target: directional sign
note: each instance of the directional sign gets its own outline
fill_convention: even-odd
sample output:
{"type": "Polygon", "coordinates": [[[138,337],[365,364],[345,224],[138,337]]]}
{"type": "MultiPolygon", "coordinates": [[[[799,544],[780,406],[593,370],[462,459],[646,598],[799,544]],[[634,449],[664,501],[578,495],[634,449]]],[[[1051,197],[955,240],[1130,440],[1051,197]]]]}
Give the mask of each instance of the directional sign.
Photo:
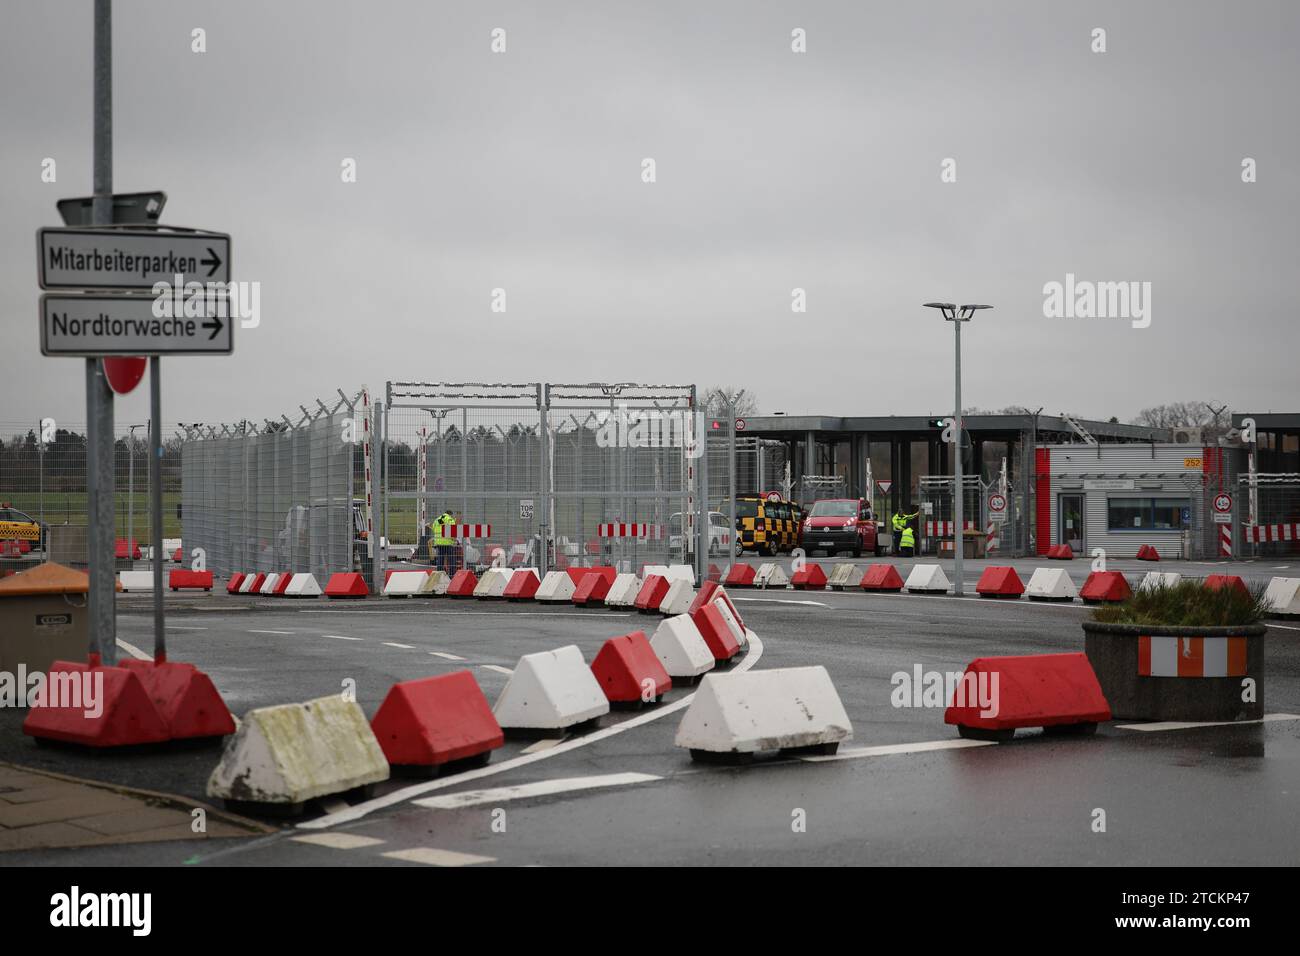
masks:
{"type": "Polygon", "coordinates": [[[203,315],[159,318],[154,313],[156,299],[152,296],[51,294],[41,296],[40,314],[42,354],[50,356],[229,354],[233,351],[233,320],[225,315],[224,300],[200,298],[195,305],[203,310],[203,315]]]}
{"type": "Polygon", "coordinates": [[[96,289],[151,290],[155,283],[228,282],[230,273],[230,236],[222,233],[170,231],[164,228],[45,228],[38,229],[39,285],[46,289],[96,289]]]}

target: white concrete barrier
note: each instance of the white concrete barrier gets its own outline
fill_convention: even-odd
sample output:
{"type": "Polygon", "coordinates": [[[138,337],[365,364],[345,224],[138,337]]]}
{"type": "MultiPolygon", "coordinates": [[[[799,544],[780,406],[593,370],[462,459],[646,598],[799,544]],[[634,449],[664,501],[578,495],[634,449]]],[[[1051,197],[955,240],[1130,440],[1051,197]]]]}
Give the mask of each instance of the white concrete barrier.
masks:
{"type": "Polygon", "coordinates": [[[821,753],[833,752],[840,741],[852,738],[852,726],[825,667],[813,666],[746,671],[740,673],[712,674],[705,676],[678,728],[675,744],[698,754],[744,754],[764,751],[818,748],[821,753]]]}
{"type": "Polygon", "coordinates": [[[504,591],[513,573],[513,569],[507,568],[489,568],[478,581],[473,592],[474,598],[503,598],[504,591]]]}
{"type": "Polygon", "coordinates": [[[428,572],[425,580],[416,596],[425,597],[444,596],[450,584],[450,578],[444,570],[436,569],[428,572]]]}
{"type": "Polygon", "coordinates": [[[641,586],[641,582],[635,574],[627,573],[616,574],[615,580],[611,585],[604,602],[607,607],[632,607],[641,586]]]}
{"type": "Polygon", "coordinates": [[[1271,614],[1283,616],[1300,616],[1300,578],[1295,578],[1275,576],[1271,580],[1265,593],[1265,597],[1271,604],[1271,614]]]}
{"type": "Polygon", "coordinates": [[[650,576],[657,575],[667,579],[671,577],[669,570],[668,565],[645,565],[642,570],[641,579],[643,581],[650,576]]]}
{"type": "Polygon", "coordinates": [[[1137,590],[1149,590],[1159,587],[1172,587],[1178,585],[1182,578],[1182,574],[1175,572],[1148,571],[1144,576],[1137,590]]]}
{"type": "Polygon", "coordinates": [[[278,573],[268,573],[265,578],[262,585],[259,589],[258,594],[266,596],[273,595],[274,588],[278,582],[281,575],[278,573]]]}
{"type": "Polygon", "coordinates": [[[842,591],[852,587],[856,587],[862,576],[855,565],[848,563],[836,563],[833,568],[826,585],[829,589],[842,591]]]}
{"type": "Polygon", "coordinates": [[[242,580],[237,593],[244,594],[251,593],[253,584],[257,576],[256,573],[250,573],[245,575],[244,579],[242,580]]]}
{"type": "Polygon", "coordinates": [[[294,806],[317,797],[336,794],[389,778],[389,765],[360,706],[336,694],[314,700],[255,709],[245,715],[207,783],[208,796],[233,801],[294,806]]]}
{"type": "MultiPolygon", "coordinates": [[[[153,570],[139,571],[123,571],[119,572],[118,577],[124,592],[153,591],[153,570]]],[[[164,572],[164,583],[166,577],[164,572]]]]}
{"type": "Polygon", "coordinates": [[[707,644],[689,615],[684,614],[666,618],[661,622],[651,639],[651,646],[667,672],[673,680],[694,678],[712,669],[715,665],[715,659],[707,644]]]}
{"type": "Polygon", "coordinates": [[[542,602],[569,602],[574,594],[575,587],[569,574],[565,571],[550,571],[542,581],[535,596],[535,600],[542,602]]]}
{"type": "Polygon", "coordinates": [[[746,630],[738,621],[733,613],[727,600],[714,599],[711,603],[716,606],[728,628],[742,649],[748,645],[748,636],[746,630]]]}
{"type": "Polygon", "coordinates": [[[606,714],[610,709],[608,698],[576,645],[569,645],[555,650],[532,653],[521,657],[494,707],[494,716],[505,731],[559,731],[606,714]]]}
{"type": "Polygon", "coordinates": [[[755,574],[753,585],[756,588],[785,588],[789,583],[789,579],[785,572],[779,564],[773,563],[763,563],[755,574]]]}
{"type": "Polygon", "coordinates": [[[1041,567],[1035,569],[1026,587],[1026,595],[1029,599],[1040,600],[1069,601],[1077,597],[1077,589],[1064,568],[1041,567]]]}
{"type": "Polygon", "coordinates": [[[695,596],[695,589],[692,582],[679,577],[670,579],[669,587],[660,605],[659,609],[662,614],[669,615],[685,614],[689,608],[695,596]]]}
{"type": "Polygon", "coordinates": [[[917,564],[913,568],[905,583],[905,589],[912,593],[946,593],[950,586],[948,579],[940,566],[936,564],[917,564]]]}
{"type": "Polygon", "coordinates": [[[294,573],[284,595],[288,597],[318,597],[323,593],[313,574],[308,573],[294,573]]]}
{"type": "Polygon", "coordinates": [[[385,584],[382,593],[390,598],[415,596],[421,593],[421,589],[425,586],[429,573],[425,571],[395,571],[385,584]]]}
{"type": "Polygon", "coordinates": [[[670,581],[679,580],[684,580],[693,587],[695,582],[695,570],[693,566],[686,564],[673,564],[668,566],[664,575],[666,579],[670,581]]]}

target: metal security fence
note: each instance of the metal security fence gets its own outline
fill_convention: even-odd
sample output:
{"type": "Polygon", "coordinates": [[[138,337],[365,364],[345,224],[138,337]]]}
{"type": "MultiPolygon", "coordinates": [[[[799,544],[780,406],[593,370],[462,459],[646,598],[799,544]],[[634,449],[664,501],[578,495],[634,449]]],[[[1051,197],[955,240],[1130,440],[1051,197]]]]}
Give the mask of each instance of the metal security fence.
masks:
{"type": "Polygon", "coordinates": [[[789,457],[789,447],[786,442],[746,435],[742,432],[737,434],[735,463],[737,491],[742,494],[758,492],[779,491],[787,498],[793,498],[792,462],[789,457]]]}
{"type": "Polygon", "coordinates": [[[349,399],[341,393],[331,406],[317,400],[315,409],[300,405],[301,416],[217,426],[190,426],[181,445],[182,486],[180,512],[187,565],[195,548],[204,550],[206,568],[224,577],[233,572],[309,572],[321,578],[357,566],[364,548],[363,499],[356,496],[365,483],[365,452],[364,393],[349,399]]]}
{"type": "MultiPolygon", "coordinates": [[[[988,481],[973,475],[963,475],[963,519],[967,530],[977,532],[987,555],[1009,557],[1022,556],[1028,552],[1024,543],[1033,512],[1032,498],[1008,481],[988,481]],[[1000,521],[991,507],[991,500],[996,494],[1006,501],[1000,521]]],[[[953,498],[954,480],[952,476],[925,476],[920,479],[917,522],[922,551],[929,554],[939,553],[941,541],[953,540],[955,510],[953,498]]],[[[881,520],[887,524],[890,516],[882,515],[881,520]]]]}
{"type": "Polygon", "coordinates": [[[1241,534],[1243,555],[1264,558],[1292,558],[1300,556],[1300,474],[1288,473],[1249,473],[1240,476],[1237,485],[1237,507],[1245,519],[1241,534]]]}

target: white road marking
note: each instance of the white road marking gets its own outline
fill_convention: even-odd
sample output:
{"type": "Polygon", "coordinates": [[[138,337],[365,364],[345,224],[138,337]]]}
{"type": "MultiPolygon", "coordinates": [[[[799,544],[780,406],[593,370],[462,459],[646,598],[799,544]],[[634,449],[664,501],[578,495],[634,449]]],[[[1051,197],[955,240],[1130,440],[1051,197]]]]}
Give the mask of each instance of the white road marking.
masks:
{"type": "Polygon", "coordinates": [[[291,635],[295,632],[279,630],[249,630],[248,633],[254,634],[277,635],[291,635]]]}
{"type": "Polygon", "coordinates": [[[182,625],[168,624],[166,626],[168,630],[190,630],[199,631],[209,629],[206,627],[182,625]]]}
{"type": "Polygon", "coordinates": [[[522,749],[520,753],[534,753],[548,750],[562,742],[563,738],[558,737],[554,738],[543,738],[522,749]]]}
{"type": "Polygon", "coordinates": [[[385,646],[401,649],[414,649],[413,645],[391,642],[380,642],[385,646]]]}
{"type": "Polygon", "coordinates": [[[322,636],[327,638],[351,641],[363,641],[362,638],[341,635],[327,634],[322,636]]]}
{"type": "Polygon", "coordinates": [[[119,638],[116,640],[118,646],[127,651],[132,657],[142,660],[153,660],[152,655],[147,654],[139,648],[119,638]]]}
{"type": "Polygon", "coordinates": [[[1295,627],[1273,623],[1271,622],[1266,622],[1268,627],[1275,627],[1281,629],[1296,631],[1300,631],[1300,627],[1295,627]]]}
{"type": "Polygon", "coordinates": [[[388,858],[440,867],[455,867],[496,862],[495,858],[424,847],[410,848],[412,849],[385,852],[381,855],[388,858]]]}
{"type": "Polygon", "coordinates": [[[807,600],[764,598],[757,598],[737,596],[728,591],[728,596],[737,601],[743,601],[753,603],[773,603],[789,605],[799,605],[823,607],[831,606],[821,602],[807,600]]]}
{"type": "Polygon", "coordinates": [[[479,665],[483,668],[510,676],[513,674],[513,670],[502,666],[488,664],[490,665],[479,665]]]}
{"type": "Polygon", "coordinates": [[[853,748],[840,751],[833,755],[816,755],[804,756],[799,759],[808,762],[825,762],[901,754],[907,754],[995,745],[996,741],[985,741],[958,738],[944,740],[853,748]]]}
{"type": "Polygon", "coordinates": [[[452,809],[507,802],[512,800],[533,798],[586,790],[626,786],[660,780],[660,776],[629,772],[594,776],[555,779],[508,787],[468,791],[447,795],[414,800],[414,805],[434,809],[452,809]]]}
{"type": "MultiPolygon", "coordinates": [[[[564,741],[544,751],[521,755],[509,760],[446,778],[419,783],[353,806],[341,813],[329,814],[297,824],[297,829],[325,829],[362,818],[378,810],[401,803],[423,794],[444,789],[511,770],[592,744],[678,712],[689,706],[695,696],[694,692],[670,704],[660,706],[606,728],[564,741]]],[[[756,634],[749,632],[749,649],[742,660],[728,672],[734,674],[751,669],[762,658],[763,642],[756,634]]]]}
{"type": "Polygon", "coordinates": [[[463,661],[467,659],[457,655],[444,652],[428,652],[433,656],[452,661],[463,661]]]}
{"type": "Polygon", "coordinates": [[[297,613],[316,614],[361,615],[365,614],[392,615],[428,614],[432,613],[443,616],[524,616],[560,617],[609,619],[633,616],[629,613],[621,612],[606,612],[601,614],[574,612],[540,612],[520,611],[512,609],[502,612],[480,611],[449,611],[439,610],[420,611],[363,609],[295,609],[297,613]]]}
{"type": "Polygon", "coordinates": [[[1241,726],[1259,724],[1276,721],[1291,720],[1300,720],[1300,715],[1281,713],[1276,714],[1266,714],[1261,720],[1243,721],[1197,722],[1183,722],[1171,721],[1140,724],[1128,724],[1116,725],[1116,729],[1125,729],[1146,732],[1155,732],[1223,726],[1241,726]]]}
{"type": "Polygon", "coordinates": [[[290,839],[299,842],[341,850],[348,850],[382,844],[386,841],[380,839],[342,832],[330,832],[326,833],[295,836],[290,839]]]}

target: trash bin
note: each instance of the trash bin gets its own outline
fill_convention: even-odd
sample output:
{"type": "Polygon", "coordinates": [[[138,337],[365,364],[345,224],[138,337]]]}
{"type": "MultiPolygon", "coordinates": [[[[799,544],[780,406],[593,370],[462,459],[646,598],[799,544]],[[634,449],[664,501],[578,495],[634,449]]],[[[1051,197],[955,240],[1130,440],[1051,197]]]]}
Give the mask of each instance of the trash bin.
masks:
{"type": "Polygon", "coordinates": [[[986,546],[987,540],[985,534],[976,530],[966,530],[963,535],[963,557],[971,559],[983,559],[986,555],[986,546]]]}
{"type": "Polygon", "coordinates": [[[87,609],[88,575],[59,564],[47,563],[0,580],[0,670],[13,674],[22,666],[29,673],[36,672],[47,673],[55,660],[85,661],[88,650],[88,618],[87,609]]]}

